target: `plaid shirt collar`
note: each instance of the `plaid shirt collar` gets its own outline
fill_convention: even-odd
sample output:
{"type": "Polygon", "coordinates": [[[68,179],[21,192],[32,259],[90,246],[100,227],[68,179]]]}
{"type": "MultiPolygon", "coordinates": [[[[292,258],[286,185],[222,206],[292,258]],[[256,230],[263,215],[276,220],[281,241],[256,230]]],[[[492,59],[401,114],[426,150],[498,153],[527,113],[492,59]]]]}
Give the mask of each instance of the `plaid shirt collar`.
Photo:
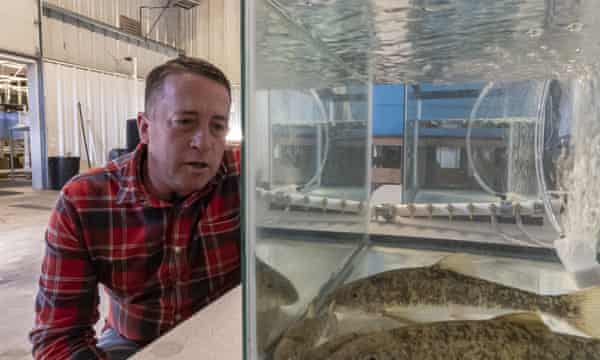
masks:
{"type": "MultiPolygon", "coordinates": [[[[148,191],[143,181],[142,173],[145,160],[147,156],[147,146],[139,143],[135,150],[121,158],[113,160],[110,166],[116,171],[111,173],[115,174],[119,188],[117,196],[117,204],[137,204],[159,208],[169,207],[174,206],[172,202],[160,199],[148,191]]],[[[235,165],[228,157],[226,151],[217,173],[202,190],[193,193],[186,197],[183,202],[182,206],[186,207],[198,200],[210,194],[218,184],[226,178],[230,172],[235,172],[235,165]]]]}

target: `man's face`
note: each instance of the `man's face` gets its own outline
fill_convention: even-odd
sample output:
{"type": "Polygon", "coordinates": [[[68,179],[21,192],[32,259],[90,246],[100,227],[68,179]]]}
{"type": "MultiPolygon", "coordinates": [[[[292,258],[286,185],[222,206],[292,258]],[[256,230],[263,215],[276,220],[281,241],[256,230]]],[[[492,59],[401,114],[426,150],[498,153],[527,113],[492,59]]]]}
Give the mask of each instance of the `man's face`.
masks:
{"type": "Polygon", "coordinates": [[[180,196],[185,196],[195,191],[201,190],[216,174],[221,163],[225,147],[225,139],[228,129],[228,120],[230,105],[230,98],[225,86],[215,81],[199,75],[186,73],[167,75],[162,87],[155,92],[154,105],[138,118],[141,142],[146,143],[148,151],[148,176],[153,190],[164,196],[176,193],[180,196]]]}

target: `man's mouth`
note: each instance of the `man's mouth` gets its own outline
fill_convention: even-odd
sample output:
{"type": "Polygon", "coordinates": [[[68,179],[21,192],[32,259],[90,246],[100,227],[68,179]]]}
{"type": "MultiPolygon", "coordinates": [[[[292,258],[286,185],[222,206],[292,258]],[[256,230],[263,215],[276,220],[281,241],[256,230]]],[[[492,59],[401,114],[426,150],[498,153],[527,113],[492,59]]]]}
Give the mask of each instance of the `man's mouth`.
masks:
{"type": "Polygon", "coordinates": [[[207,162],[199,161],[195,161],[191,162],[186,162],[185,164],[195,169],[207,169],[209,166],[207,162]]]}

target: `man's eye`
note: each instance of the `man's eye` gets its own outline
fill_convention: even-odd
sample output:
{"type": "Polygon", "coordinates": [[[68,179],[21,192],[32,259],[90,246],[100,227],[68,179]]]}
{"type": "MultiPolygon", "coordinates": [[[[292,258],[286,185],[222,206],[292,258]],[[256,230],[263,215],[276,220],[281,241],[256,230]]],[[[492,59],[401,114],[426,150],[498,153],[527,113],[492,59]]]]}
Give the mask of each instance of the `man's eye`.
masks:
{"type": "Polygon", "coordinates": [[[224,136],[228,130],[226,125],[225,124],[216,122],[211,124],[211,128],[214,134],[218,136],[224,136]]]}
{"type": "Polygon", "coordinates": [[[186,118],[183,118],[179,119],[175,119],[175,124],[178,126],[183,126],[190,125],[194,123],[194,120],[192,119],[186,118]]]}

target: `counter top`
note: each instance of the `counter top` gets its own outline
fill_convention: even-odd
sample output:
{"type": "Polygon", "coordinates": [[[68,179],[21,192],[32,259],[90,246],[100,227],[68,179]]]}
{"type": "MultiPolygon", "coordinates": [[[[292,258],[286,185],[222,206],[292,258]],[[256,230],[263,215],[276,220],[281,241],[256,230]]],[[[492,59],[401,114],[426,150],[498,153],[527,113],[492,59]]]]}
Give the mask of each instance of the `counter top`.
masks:
{"type": "Polygon", "coordinates": [[[174,359],[231,360],[242,360],[242,287],[238,286],[176,327],[168,333],[147,346],[131,359],[135,360],[174,359]]]}

